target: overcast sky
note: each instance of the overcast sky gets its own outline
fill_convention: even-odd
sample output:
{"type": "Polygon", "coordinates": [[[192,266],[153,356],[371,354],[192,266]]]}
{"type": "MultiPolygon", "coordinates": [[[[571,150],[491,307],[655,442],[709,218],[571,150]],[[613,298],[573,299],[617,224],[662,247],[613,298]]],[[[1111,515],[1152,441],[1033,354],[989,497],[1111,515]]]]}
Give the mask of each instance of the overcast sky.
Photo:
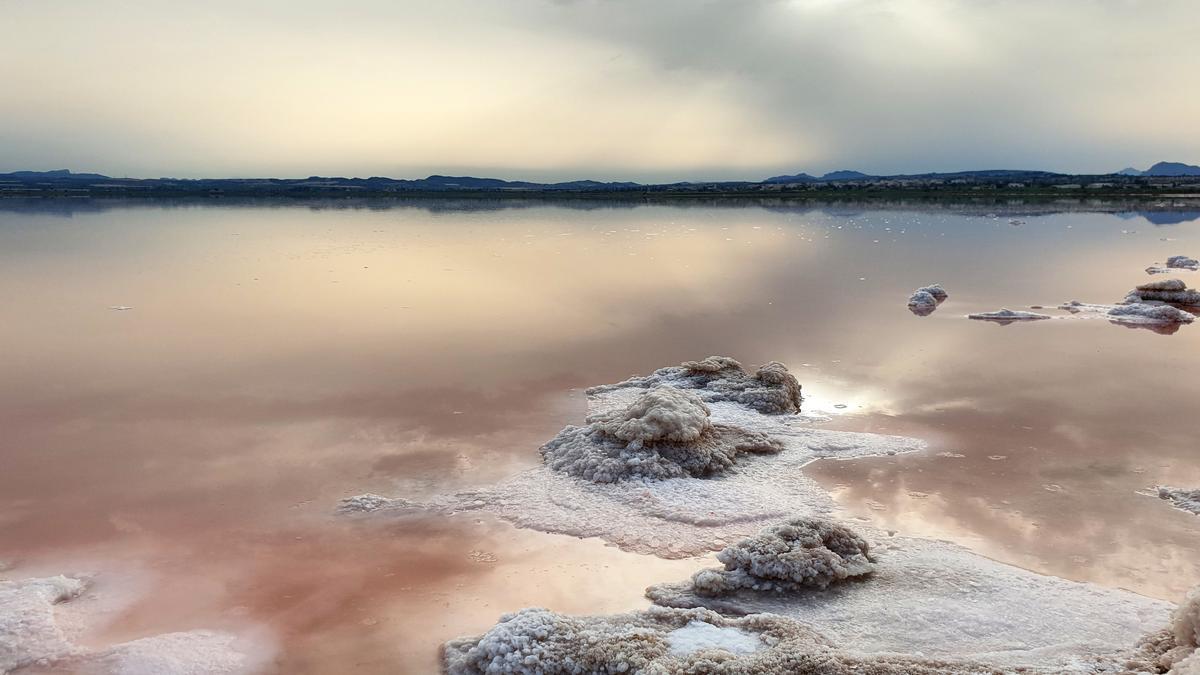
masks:
{"type": "Polygon", "coordinates": [[[853,168],[876,174],[981,168],[1037,168],[1073,172],[1103,172],[1165,160],[1200,161],[1200,0],[370,0],[44,1],[0,0],[0,170],[60,168],[144,177],[470,174],[532,179],[757,179],[776,174],[853,168]]]}

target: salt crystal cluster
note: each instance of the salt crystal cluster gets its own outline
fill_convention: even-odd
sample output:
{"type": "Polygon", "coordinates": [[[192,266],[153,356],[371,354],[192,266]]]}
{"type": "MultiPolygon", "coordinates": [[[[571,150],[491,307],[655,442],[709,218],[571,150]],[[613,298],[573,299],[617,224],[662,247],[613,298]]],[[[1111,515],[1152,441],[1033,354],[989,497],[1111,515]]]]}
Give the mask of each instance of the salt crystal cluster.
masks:
{"type": "Polygon", "coordinates": [[[730,619],[704,609],[685,610],[655,607],[643,612],[605,616],[571,617],[540,608],[529,608],[502,616],[498,624],[479,637],[450,640],[442,648],[443,666],[448,675],[605,675],[622,673],[652,675],[710,674],[729,675],[865,674],[876,675],[951,675],[995,673],[994,669],[978,663],[892,654],[861,654],[836,648],[821,635],[802,622],[765,614],[730,619]]]}
{"type": "Polygon", "coordinates": [[[824,519],[797,518],[787,522],[766,528],[756,535],[724,549],[716,556],[725,568],[702,570],[694,575],[692,581],[695,591],[702,595],[717,596],[743,589],[778,592],[798,591],[807,588],[826,588],[833,583],[873,573],[875,565],[866,540],[845,526],[824,519]]]}
{"type": "Polygon", "coordinates": [[[1177,270],[1190,270],[1195,271],[1200,270],[1200,261],[1185,255],[1176,255],[1168,258],[1164,266],[1155,265],[1147,268],[1147,273],[1153,274],[1168,273],[1177,270]]]}
{"type": "Polygon", "coordinates": [[[782,363],[771,361],[759,367],[753,375],[748,374],[738,360],[722,356],[711,356],[701,360],[684,362],[679,366],[662,368],[647,376],[637,377],[616,384],[593,387],[587,391],[591,395],[633,387],[644,388],[666,385],[693,392],[706,402],[733,402],[765,414],[799,413],[802,404],[801,385],[782,363]]]}
{"type": "Polygon", "coordinates": [[[1200,291],[1187,288],[1186,283],[1179,279],[1166,279],[1140,284],[1126,296],[1125,303],[1142,303],[1156,301],[1191,306],[1200,306],[1200,291]]]}
{"type": "Polygon", "coordinates": [[[625,408],[591,417],[586,427],[568,426],[540,449],[544,460],[551,469],[598,483],[610,483],[633,478],[657,480],[687,476],[702,477],[722,474],[731,469],[741,453],[776,453],[783,447],[764,434],[729,426],[711,424],[709,407],[696,394],[670,386],[660,386],[643,393],[625,408]]]}
{"type": "Polygon", "coordinates": [[[908,309],[918,316],[926,316],[930,314],[943,302],[948,298],[948,294],[940,284],[934,284],[916,289],[908,300],[908,309]]]}
{"type": "Polygon", "coordinates": [[[1191,490],[1166,486],[1157,486],[1157,495],[1162,499],[1170,501],[1178,508],[1195,514],[1200,516],[1200,489],[1195,489],[1191,490]]]}

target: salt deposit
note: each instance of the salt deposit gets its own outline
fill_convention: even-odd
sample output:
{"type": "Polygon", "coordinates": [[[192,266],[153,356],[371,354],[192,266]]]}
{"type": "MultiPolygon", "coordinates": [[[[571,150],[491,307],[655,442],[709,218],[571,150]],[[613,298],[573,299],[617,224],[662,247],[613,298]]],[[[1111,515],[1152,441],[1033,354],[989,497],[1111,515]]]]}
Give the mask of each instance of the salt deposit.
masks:
{"type": "Polygon", "coordinates": [[[1200,306],[1200,291],[1193,289],[1187,288],[1186,283],[1179,279],[1164,279],[1139,285],[1126,296],[1125,303],[1141,303],[1153,301],[1170,303],[1188,306],[1200,306]]]}
{"type": "Polygon", "coordinates": [[[56,616],[57,606],[79,596],[87,586],[83,580],[58,576],[18,581],[0,581],[0,675],[25,666],[49,663],[75,653],[78,649],[60,627],[56,616]]]}
{"type": "Polygon", "coordinates": [[[703,570],[693,575],[692,584],[697,593],[709,596],[724,595],[740,589],[780,592],[811,588],[826,588],[832,583],[869,574],[875,570],[867,541],[846,527],[823,519],[796,518],[767,528],[756,535],[724,549],[716,556],[725,568],[703,570]]]}
{"type": "MultiPolygon", "coordinates": [[[[903,437],[814,429],[803,416],[765,414],[750,407],[760,398],[752,397],[747,405],[726,400],[707,402],[711,425],[764,436],[783,450],[773,454],[756,454],[722,475],[699,480],[687,475],[656,480],[638,476],[612,482],[597,482],[546,466],[531,469],[491,486],[434,498],[422,504],[374,495],[362,495],[341,501],[342,512],[402,515],[418,509],[446,513],[478,510],[496,515],[521,527],[581,537],[598,537],[625,550],[668,558],[681,558],[716,550],[796,513],[818,515],[833,510],[832,498],[800,470],[817,458],[845,459],[906,453],[925,449],[924,441],[903,437]]],[[[693,384],[688,390],[705,401],[714,398],[698,381],[722,388],[716,398],[726,396],[728,377],[706,378],[686,366],[658,370],[654,375],[587,390],[593,420],[620,418],[612,413],[626,410],[652,387],[667,381],[693,384]]],[[[717,373],[732,369],[707,358],[717,373]]]]}
{"type": "Polygon", "coordinates": [[[1164,325],[1192,323],[1196,316],[1173,306],[1159,303],[1132,302],[1127,304],[1099,304],[1083,303],[1073,300],[1058,307],[1074,314],[1092,314],[1101,315],[1113,322],[1137,325],[1164,325]]]}
{"type": "Polygon", "coordinates": [[[668,386],[660,386],[643,393],[627,407],[593,416],[586,427],[568,426],[540,449],[546,465],[553,469],[594,482],[607,483],[634,478],[661,479],[688,476],[700,477],[722,474],[731,468],[741,453],[773,453],[782,450],[782,445],[761,433],[746,431],[734,426],[711,424],[709,407],[694,393],[668,386]]]}
{"type": "Polygon", "coordinates": [[[762,641],[756,636],[734,627],[720,627],[702,621],[692,620],[685,626],[671,631],[666,637],[672,656],[688,656],[697,652],[716,649],[729,652],[733,654],[748,654],[758,651],[763,645],[762,641]]]}
{"type": "Polygon", "coordinates": [[[66,630],[61,606],[77,601],[89,584],[86,580],[61,576],[17,581],[0,581],[0,675],[4,675],[28,667],[52,668],[82,675],[248,675],[258,670],[267,658],[267,649],[258,649],[252,657],[250,647],[229,633],[202,630],[153,636],[96,650],[81,646],[73,632],[66,630]]]}
{"type": "Polygon", "coordinates": [[[148,637],[116,645],[93,655],[74,665],[74,671],[80,675],[240,675],[257,671],[260,664],[249,654],[239,649],[237,637],[229,633],[200,630],[148,637]]]}
{"type": "Polygon", "coordinates": [[[1200,261],[1185,255],[1177,255],[1169,257],[1164,265],[1156,265],[1146,268],[1147,273],[1154,274],[1169,273],[1181,270],[1200,270],[1200,261]]]}
{"type": "Polygon", "coordinates": [[[1170,613],[1170,604],[1121,591],[1040,575],[984,558],[950,543],[895,536],[878,530],[864,529],[876,560],[874,573],[862,581],[830,585],[827,589],[801,589],[788,593],[743,589],[718,595],[703,593],[692,581],[652,586],[646,595],[659,605],[681,608],[703,607],[733,615],[768,613],[788,617],[814,627],[833,644],[867,653],[910,653],[943,658],[965,657],[1001,668],[1044,667],[1051,672],[1093,672],[1072,670],[1081,658],[1131,647],[1140,636],[1164,626],[1170,613]]]}
{"type": "Polygon", "coordinates": [[[947,293],[938,283],[916,289],[908,300],[908,307],[915,315],[926,316],[930,314],[943,302],[949,297],[947,293]]]}
{"type": "Polygon", "coordinates": [[[440,512],[485,511],[523,527],[584,537],[597,536],[626,550],[678,559],[717,549],[725,569],[711,570],[685,582],[654,585],[646,593],[658,606],[646,612],[598,617],[569,617],[536,608],[507,615],[484,636],[449,641],[443,653],[449,673],[713,672],[730,673],[970,673],[980,672],[1093,673],[1117,650],[1128,656],[1138,638],[1167,625],[1172,605],[1126,592],[1044,576],[984,558],[956,545],[863,528],[859,534],[820,518],[834,509],[829,495],[803,474],[802,467],[817,458],[847,458],[916,451],[925,445],[914,439],[813,429],[798,415],[765,414],[753,406],[755,398],[730,397],[725,383],[750,379],[734,361],[713,358],[588,391],[591,424],[624,444],[704,437],[707,422],[765,435],[782,446],[783,451],[740,460],[732,471],[702,479],[687,475],[657,479],[640,476],[599,483],[542,465],[497,485],[432,499],[423,505],[369,494],[345,502],[353,510],[389,514],[422,508],[440,512]],[[731,627],[756,638],[763,646],[748,654],[714,647],[732,643],[731,627]],[[692,399],[654,389],[664,384],[689,391],[709,409],[706,419],[692,399]],[[672,415],[651,414],[662,395],[672,415]],[[708,610],[744,617],[727,619],[708,610]],[[743,543],[729,545],[768,527],[743,543]]]}
{"type": "Polygon", "coordinates": [[[1004,324],[1020,321],[1031,321],[1051,319],[1049,315],[1040,314],[1031,312],[1011,310],[1003,307],[1000,311],[968,314],[968,319],[992,321],[1004,324]]]}
{"type": "Polygon", "coordinates": [[[1200,489],[1187,490],[1187,489],[1164,486],[1158,486],[1156,489],[1158,496],[1162,499],[1170,501],[1178,508],[1200,516],[1200,489]]]}
{"type": "Polygon", "coordinates": [[[647,376],[635,377],[620,383],[595,387],[588,390],[589,397],[598,397],[614,391],[623,392],[666,385],[681,389],[692,390],[706,403],[727,402],[737,403],[766,414],[796,413],[800,411],[802,400],[800,384],[782,363],[774,362],[765,363],[751,377],[739,362],[729,357],[711,356],[702,360],[685,362],[678,366],[662,368],[647,376]]]}
{"type": "Polygon", "coordinates": [[[835,648],[812,628],[783,617],[762,615],[731,619],[703,609],[683,610],[653,607],[648,611],[607,616],[571,617],[535,607],[502,616],[499,622],[482,636],[452,640],[443,645],[443,664],[448,675],[544,675],[638,673],[649,675],[716,673],[727,675],[863,674],[868,675],[944,675],[993,673],[992,668],[971,662],[889,654],[869,655],[835,648]]]}

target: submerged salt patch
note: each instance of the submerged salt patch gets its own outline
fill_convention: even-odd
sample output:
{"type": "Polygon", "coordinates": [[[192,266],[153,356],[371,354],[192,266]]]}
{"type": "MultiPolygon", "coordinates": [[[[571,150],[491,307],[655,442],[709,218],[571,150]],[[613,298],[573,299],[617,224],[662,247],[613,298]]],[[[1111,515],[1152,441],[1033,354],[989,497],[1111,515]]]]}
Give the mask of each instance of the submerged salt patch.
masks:
{"type": "Polygon", "coordinates": [[[45,578],[0,582],[0,674],[32,666],[51,667],[82,675],[247,675],[258,670],[267,658],[267,649],[260,649],[252,656],[250,647],[233,634],[203,630],[154,636],[119,644],[100,650],[88,649],[76,643],[64,629],[58,606],[78,599],[88,585],[85,580],[61,576],[45,578]]]}
{"type": "Polygon", "coordinates": [[[756,651],[764,645],[758,637],[732,627],[719,627],[700,621],[693,620],[683,627],[671,631],[666,637],[671,653],[676,656],[687,656],[696,652],[714,649],[726,651],[736,654],[748,654],[756,651]]]}
{"type": "Polygon", "coordinates": [[[102,651],[77,666],[78,675],[245,675],[256,671],[260,664],[239,648],[237,637],[228,633],[203,630],[158,635],[119,644],[102,651]]]}
{"type": "Polygon", "coordinates": [[[1051,319],[1049,315],[1040,314],[1024,311],[1017,311],[1006,308],[997,311],[969,314],[967,318],[975,320],[982,320],[998,322],[1004,324],[1020,321],[1033,321],[1051,319]]]}

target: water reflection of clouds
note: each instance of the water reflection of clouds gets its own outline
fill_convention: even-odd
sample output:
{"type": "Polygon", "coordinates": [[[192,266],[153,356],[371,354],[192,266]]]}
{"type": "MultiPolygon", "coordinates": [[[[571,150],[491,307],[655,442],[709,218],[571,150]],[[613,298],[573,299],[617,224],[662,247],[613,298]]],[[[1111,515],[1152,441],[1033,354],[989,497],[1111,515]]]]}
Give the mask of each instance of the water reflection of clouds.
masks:
{"type": "MultiPolygon", "coordinates": [[[[88,213],[40,227],[0,227],[0,284],[13,289],[0,354],[0,428],[1,546],[26,548],[129,542],[131,538],[212,537],[326,515],[338,496],[368,490],[412,495],[490,480],[538,461],[536,446],[585,412],[579,388],[711,354],[727,354],[750,364],[781,359],[800,377],[810,410],[832,414],[831,426],[927,436],[936,444],[930,455],[811,465],[848,507],[910,532],[952,537],[985,553],[1047,572],[1125,585],[1169,598],[1194,581],[1186,564],[1200,549],[1192,518],[1135,491],[1164,481],[1200,485],[1187,403],[1200,398],[1199,328],[1192,325],[1165,339],[1096,322],[1048,321],[999,329],[965,320],[967,312],[1071,299],[1115,300],[1182,243],[1121,234],[1121,220],[1108,214],[1030,215],[1025,226],[944,212],[862,210],[807,212],[696,207],[577,210],[537,207],[500,211],[244,209],[137,209],[88,213]],[[934,315],[917,320],[904,306],[913,287],[942,282],[951,297],[934,315]],[[118,314],[103,309],[117,301],[135,308],[118,314]]],[[[429,532],[411,522],[394,545],[301,534],[321,551],[273,537],[241,551],[267,568],[309,558],[345,571],[348,586],[377,581],[360,566],[394,556],[418,566],[443,557],[434,549],[399,550],[429,532]]],[[[546,554],[538,583],[550,583],[574,554],[565,547],[546,554]]],[[[325,611],[355,594],[340,585],[312,605],[325,611]]],[[[288,585],[301,595],[320,580],[288,571],[288,585]]],[[[452,548],[458,531],[447,524],[430,538],[452,548]]],[[[455,547],[446,570],[472,578],[455,547]]],[[[1172,231],[1182,241],[1198,231],[1187,221],[1172,231]]],[[[530,597],[503,597],[508,608],[530,597]]]]}

